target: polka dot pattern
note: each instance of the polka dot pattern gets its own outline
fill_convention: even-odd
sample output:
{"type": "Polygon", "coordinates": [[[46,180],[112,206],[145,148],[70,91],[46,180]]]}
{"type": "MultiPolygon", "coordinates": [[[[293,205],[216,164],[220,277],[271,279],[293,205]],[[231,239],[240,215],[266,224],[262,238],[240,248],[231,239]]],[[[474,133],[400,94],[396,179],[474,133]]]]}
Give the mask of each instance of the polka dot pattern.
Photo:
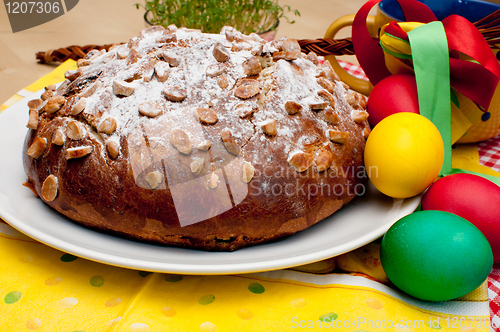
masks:
{"type": "Polygon", "coordinates": [[[383,305],[379,300],[374,298],[369,298],[371,299],[366,300],[366,305],[371,308],[377,310],[378,310],[382,309],[383,305]]]}
{"type": "Polygon", "coordinates": [[[176,310],[174,308],[168,307],[163,307],[161,311],[164,316],[169,317],[174,317],[176,314],[176,310]]]}
{"type": "Polygon", "coordinates": [[[215,296],[211,294],[207,294],[199,298],[198,303],[201,305],[207,305],[213,303],[215,300],[215,296]]]}
{"type": "Polygon", "coordinates": [[[44,283],[45,285],[50,286],[54,286],[60,284],[63,280],[62,278],[58,277],[51,277],[47,279],[46,279],[44,283]]]}
{"type": "Polygon", "coordinates": [[[173,283],[181,281],[184,278],[180,275],[165,275],[165,276],[164,280],[168,282],[172,282],[173,283]]]}
{"type": "MultiPolygon", "coordinates": [[[[346,320],[347,315],[336,310],[323,310],[332,303],[332,299],[324,298],[316,302],[309,293],[294,297],[293,284],[284,283],[290,290],[286,296],[275,294],[275,288],[268,288],[276,284],[257,279],[249,282],[244,279],[239,280],[236,287],[229,282],[220,289],[220,284],[213,282],[217,277],[201,276],[191,276],[187,277],[175,274],[150,273],[146,275],[140,275],[138,271],[131,271],[136,284],[135,289],[125,302],[122,296],[129,289],[124,289],[119,279],[105,271],[81,269],[79,288],[86,287],[86,292],[94,294],[96,298],[88,297],[85,302],[81,300],[78,291],[73,295],[56,299],[55,303],[61,312],[67,312],[60,317],[77,315],[84,306],[93,304],[96,311],[108,312],[109,316],[101,325],[118,331],[147,332],[169,328],[183,331],[186,323],[189,331],[214,332],[226,330],[227,326],[218,321],[210,321],[211,317],[224,318],[223,322],[232,322],[230,326],[237,330],[249,324],[260,324],[264,321],[275,320],[269,316],[269,311],[265,305],[257,305],[249,299],[263,299],[265,304],[275,301],[277,308],[276,313],[304,319],[308,327],[315,321],[320,321],[327,326],[338,326],[346,320]],[[147,316],[137,316],[133,314],[142,310],[144,306],[157,302],[156,310],[147,316]],[[200,292],[197,297],[191,296],[194,292],[200,292]],[[102,292],[102,301],[97,300],[102,292]],[[213,292],[200,293],[207,290],[213,290],[213,292]],[[106,287],[111,287],[109,292],[106,287]]],[[[382,312],[387,303],[380,296],[367,293],[369,296],[359,300],[357,310],[376,317],[378,311],[382,312]]],[[[55,274],[41,280],[46,289],[66,290],[76,276],[63,278],[55,274]]],[[[49,328],[45,317],[32,316],[24,319],[25,331],[35,331],[49,328]]],[[[15,290],[4,295],[4,303],[14,304],[22,299],[23,293],[15,290]]],[[[394,326],[393,331],[411,331],[402,326],[394,326]]],[[[335,299],[335,305],[343,308],[347,303],[336,303],[342,299],[335,299]]],[[[352,332],[374,332],[366,329],[353,329],[352,332]]],[[[73,332],[88,331],[87,329],[73,330],[66,330],[73,332]]],[[[467,329],[462,332],[472,332],[467,329]]],[[[314,289],[320,294],[321,290],[314,289]]]]}
{"type": "Polygon", "coordinates": [[[109,320],[106,324],[106,326],[109,328],[113,327],[119,323],[121,321],[122,317],[120,316],[115,318],[111,320],[109,320]]]}
{"type": "Polygon", "coordinates": [[[34,331],[38,330],[42,325],[42,321],[39,318],[35,317],[27,320],[26,324],[26,328],[29,330],[34,331]]]}
{"type": "Polygon", "coordinates": [[[75,256],[70,254],[63,254],[60,258],[61,261],[64,262],[71,262],[75,261],[78,257],[75,256]]]}
{"type": "Polygon", "coordinates": [[[256,294],[261,294],[265,292],[265,290],[264,286],[258,283],[252,283],[248,285],[248,290],[253,293],[256,294]]]}
{"type": "Polygon", "coordinates": [[[441,330],[443,327],[438,323],[440,322],[436,321],[431,322],[427,321],[423,324],[427,327],[428,327],[433,330],[441,330]]]}
{"type": "Polygon", "coordinates": [[[79,302],[78,299],[71,297],[67,297],[65,298],[64,298],[59,301],[59,305],[64,308],[70,308],[76,306],[78,303],[79,302]]]}
{"type": "Polygon", "coordinates": [[[102,287],[100,286],[104,285],[104,278],[101,276],[97,275],[90,278],[90,284],[95,287],[102,287]]]}
{"type": "Polygon", "coordinates": [[[21,299],[22,295],[19,291],[11,291],[13,292],[9,292],[4,298],[4,302],[7,304],[11,304],[15,303],[21,299]]]}
{"type": "Polygon", "coordinates": [[[217,326],[214,324],[210,322],[203,322],[200,326],[200,331],[203,332],[217,332],[218,330],[217,326]]]}
{"type": "Polygon", "coordinates": [[[290,305],[295,308],[299,308],[304,307],[307,303],[307,301],[303,298],[297,298],[290,301],[290,305]]]}
{"type": "MultiPolygon", "coordinates": [[[[357,290],[351,289],[344,291],[326,286],[308,288],[307,283],[296,283],[290,280],[275,279],[270,281],[264,278],[241,276],[190,276],[134,271],[94,263],[66,254],[45,255],[42,259],[32,252],[15,256],[15,261],[20,265],[20,257],[32,257],[24,259],[32,270],[37,262],[51,260],[63,268],[51,269],[37,276],[30,274],[33,285],[37,285],[44,297],[44,306],[50,309],[51,315],[43,314],[44,310],[31,312],[27,315],[17,314],[19,319],[19,331],[59,331],[64,321],[68,325],[67,332],[87,332],[97,330],[89,327],[89,322],[81,320],[81,327],[75,325],[75,317],[93,316],[91,320],[105,329],[128,332],[147,332],[168,330],[209,332],[250,330],[248,326],[259,327],[265,322],[277,322],[276,326],[266,330],[272,332],[280,332],[287,329],[282,326],[290,326],[290,316],[305,320],[307,327],[319,321],[328,326],[338,326],[352,315],[352,302],[346,301],[346,297],[353,297],[357,290]]],[[[384,318],[390,306],[388,299],[377,293],[359,291],[361,295],[356,301],[355,312],[375,320],[384,318]]],[[[4,307],[16,312],[36,297],[32,289],[12,288],[3,293],[4,307]]],[[[356,332],[374,332],[374,330],[358,328],[349,331],[356,332]]],[[[393,331],[413,331],[400,326],[393,331]]],[[[422,332],[432,332],[429,326],[422,332]]]]}
{"type": "Polygon", "coordinates": [[[247,309],[246,309],[242,308],[244,309],[239,309],[237,312],[237,316],[242,319],[244,320],[248,320],[252,318],[253,318],[253,312],[247,309]]]}
{"type": "Polygon", "coordinates": [[[129,330],[132,332],[148,332],[150,331],[150,327],[146,324],[142,323],[135,323],[131,325],[130,324],[129,330]]]}
{"type": "Polygon", "coordinates": [[[106,301],[105,306],[108,307],[115,307],[121,304],[122,303],[122,299],[118,298],[113,298],[106,301]]]}
{"type": "Polygon", "coordinates": [[[324,314],[319,317],[319,320],[323,322],[328,323],[334,321],[338,318],[338,314],[337,314],[333,312],[329,312],[329,313],[324,314]]]}

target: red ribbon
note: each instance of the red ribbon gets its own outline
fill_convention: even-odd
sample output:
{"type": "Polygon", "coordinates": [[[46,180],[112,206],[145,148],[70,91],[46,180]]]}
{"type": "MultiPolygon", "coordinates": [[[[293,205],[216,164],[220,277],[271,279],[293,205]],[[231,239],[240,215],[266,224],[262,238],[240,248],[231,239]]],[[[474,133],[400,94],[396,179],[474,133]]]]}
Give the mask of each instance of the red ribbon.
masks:
{"type": "MultiPolygon", "coordinates": [[[[474,102],[482,109],[488,109],[491,99],[500,79],[500,66],[485,39],[475,26],[466,19],[457,15],[450,15],[442,21],[447,37],[450,54],[450,83],[452,87],[474,102]],[[459,53],[463,53],[479,63],[458,59],[459,53]]],[[[352,41],[357,59],[367,76],[374,85],[384,78],[391,75],[385,64],[384,52],[378,42],[371,37],[366,26],[366,20],[370,10],[382,0],[370,0],[361,7],[354,20],[352,31],[352,41]]],[[[431,10],[423,3],[412,0],[397,0],[402,8],[406,21],[428,23],[437,20],[431,10]]],[[[388,33],[402,39],[408,40],[408,36],[395,22],[391,22],[386,29],[388,33]]]]}
{"type": "Polygon", "coordinates": [[[352,30],[352,38],[353,48],[358,62],[373,85],[375,85],[382,79],[391,75],[385,64],[384,54],[380,46],[369,34],[366,24],[367,17],[372,7],[379,3],[382,0],[370,0],[364,4],[357,13],[353,21],[352,30]]]}

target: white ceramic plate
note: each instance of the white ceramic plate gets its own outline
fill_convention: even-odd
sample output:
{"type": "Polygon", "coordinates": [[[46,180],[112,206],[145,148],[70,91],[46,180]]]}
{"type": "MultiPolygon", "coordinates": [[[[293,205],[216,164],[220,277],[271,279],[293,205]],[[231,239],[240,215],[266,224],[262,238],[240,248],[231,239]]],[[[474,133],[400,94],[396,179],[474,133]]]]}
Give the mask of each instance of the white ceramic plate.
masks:
{"type": "Polygon", "coordinates": [[[370,184],[367,189],[367,194],[354,200],[340,211],[309,229],[277,242],[246,248],[227,253],[207,252],[142,243],[101,233],[79,226],[47,206],[28,189],[22,186],[26,178],[22,164],[22,148],[27,130],[28,112],[26,101],[31,99],[27,98],[0,113],[0,217],[19,231],[47,245],[71,254],[95,261],[116,266],[148,271],[188,274],[204,274],[208,275],[257,272],[287,268],[317,261],[336,256],[362,246],[382,236],[396,220],[414,211],[420,202],[420,197],[402,200],[393,199],[381,194],[370,184]]]}

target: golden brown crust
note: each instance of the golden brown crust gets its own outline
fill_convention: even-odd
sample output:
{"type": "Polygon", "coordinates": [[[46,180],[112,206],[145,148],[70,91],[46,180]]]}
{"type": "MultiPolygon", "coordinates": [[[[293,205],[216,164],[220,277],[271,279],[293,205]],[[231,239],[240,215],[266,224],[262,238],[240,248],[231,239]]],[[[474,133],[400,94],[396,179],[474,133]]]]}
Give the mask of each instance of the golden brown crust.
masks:
{"type": "Polygon", "coordinates": [[[41,197],[45,203],[75,221],[89,227],[138,239],[191,248],[228,251],[285,237],[309,227],[335,212],[361,192],[365,177],[362,160],[368,124],[366,120],[353,119],[353,112],[364,108],[346,101],[347,92],[341,82],[333,81],[333,93],[328,92],[317,82],[317,78],[327,79],[322,67],[301,56],[292,60],[278,59],[272,54],[283,51],[279,40],[267,45],[255,36],[245,36],[229,27],[219,35],[203,35],[199,32],[182,29],[154,27],[144,31],[126,45],[92,54],[73,81],[67,80],[53,94],[66,100],[56,112],[51,102],[50,112],[46,111],[43,103],[38,105],[39,121],[37,128],[29,130],[24,147],[24,167],[29,180],[40,196],[44,180],[51,175],[52,187],[57,183],[57,197],[49,201],[41,197]],[[45,138],[48,143],[38,159],[26,153],[36,138],[45,138]],[[248,58],[259,59],[262,69],[258,74],[246,75],[242,65],[248,58]],[[150,69],[151,64],[172,57],[177,59],[173,66],[163,68],[159,79],[150,69]],[[235,50],[229,45],[243,42],[258,46],[261,53],[235,50]],[[151,102],[162,110],[146,116],[138,108],[145,102],[151,102]],[[212,48],[216,43],[230,58],[222,62],[213,56],[212,48]],[[330,140],[329,130],[350,134],[340,143],[330,140]],[[324,120],[320,113],[325,109],[336,114],[338,122],[333,124],[324,120]],[[210,121],[200,120],[195,111],[197,107],[209,109],[210,121]],[[299,111],[290,115],[285,104],[292,101],[299,111]],[[229,85],[220,87],[218,77],[223,74],[229,85]],[[167,34],[177,36],[166,41],[160,37],[167,34]],[[171,99],[182,90],[183,98],[171,99]],[[206,141],[210,141],[210,149],[202,148],[206,141]],[[217,71],[208,66],[219,66],[217,71]]]}

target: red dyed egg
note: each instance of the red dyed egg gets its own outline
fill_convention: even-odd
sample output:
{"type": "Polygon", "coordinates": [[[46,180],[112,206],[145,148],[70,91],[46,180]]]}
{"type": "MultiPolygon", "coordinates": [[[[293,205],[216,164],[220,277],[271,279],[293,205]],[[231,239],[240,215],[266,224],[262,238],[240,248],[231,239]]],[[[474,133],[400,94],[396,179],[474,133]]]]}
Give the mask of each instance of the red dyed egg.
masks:
{"type": "Polygon", "coordinates": [[[445,176],[432,184],[422,199],[422,210],[435,210],[446,211],[460,216],[475,225],[486,237],[492,248],[495,262],[500,262],[500,187],[494,183],[482,177],[475,175],[462,173],[445,176]]]}
{"type": "Polygon", "coordinates": [[[369,118],[370,125],[373,127],[386,117],[395,113],[402,112],[419,113],[417,87],[415,77],[411,75],[401,74],[395,74],[385,78],[375,85],[369,96],[367,104],[367,109],[370,115],[369,118]]]}

